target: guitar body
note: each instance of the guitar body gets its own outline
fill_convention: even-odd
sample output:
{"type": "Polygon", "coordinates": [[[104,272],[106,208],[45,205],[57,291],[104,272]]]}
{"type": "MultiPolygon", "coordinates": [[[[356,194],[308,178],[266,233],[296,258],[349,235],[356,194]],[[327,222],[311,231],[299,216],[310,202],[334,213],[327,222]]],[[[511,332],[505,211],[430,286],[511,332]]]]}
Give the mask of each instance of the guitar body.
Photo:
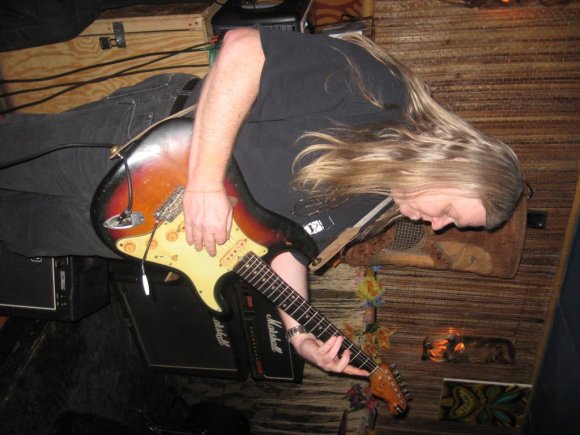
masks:
{"type": "Polygon", "coordinates": [[[282,251],[295,250],[313,259],[317,252],[314,242],[300,226],[261,207],[252,197],[234,160],[230,164],[225,185],[233,204],[233,222],[230,238],[224,245],[218,246],[218,254],[214,257],[209,256],[205,250],[198,252],[185,241],[184,217],[181,206],[182,189],[186,184],[192,125],[189,119],[174,119],[159,125],[122,154],[130,171],[131,184],[129,184],[125,165],[121,162],[114,166],[100,184],[94,196],[91,211],[92,223],[100,238],[114,251],[126,257],[142,260],[146,256],[146,261],[160,264],[175,270],[188,277],[196,291],[208,308],[216,314],[224,314],[227,308],[220,294],[220,288],[239,258],[250,251],[268,260],[282,251]],[[137,216],[130,225],[119,225],[115,219],[126,210],[132,195],[131,212],[137,216]]]}

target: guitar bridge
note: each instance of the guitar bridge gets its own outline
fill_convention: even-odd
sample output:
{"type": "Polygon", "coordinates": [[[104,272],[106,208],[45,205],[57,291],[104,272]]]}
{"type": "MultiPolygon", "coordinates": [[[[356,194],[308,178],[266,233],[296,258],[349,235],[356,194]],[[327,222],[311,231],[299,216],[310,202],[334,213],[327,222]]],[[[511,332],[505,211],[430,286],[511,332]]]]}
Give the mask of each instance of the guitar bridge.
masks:
{"type": "Polygon", "coordinates": [[[154,217],[159,221],[164,221],[171,222],[180,214],[182,210],[183,198],[185,190],[181,185],[175,190],[159,208],[154,214],[154,217]]]}

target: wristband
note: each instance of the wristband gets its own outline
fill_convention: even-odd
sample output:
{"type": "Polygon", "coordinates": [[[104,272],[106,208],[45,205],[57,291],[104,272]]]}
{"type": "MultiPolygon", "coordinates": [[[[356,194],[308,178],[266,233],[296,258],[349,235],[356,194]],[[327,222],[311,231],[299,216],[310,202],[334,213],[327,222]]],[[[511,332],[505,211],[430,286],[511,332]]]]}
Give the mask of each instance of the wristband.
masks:
{"type": "Polygon", "coordinates": [[[289,340],[293,337],[298,335],[307,333],[306,329],[301,325],[297,325],[297,326],[290,328],[286,331],[286,339],[289,340]]]}

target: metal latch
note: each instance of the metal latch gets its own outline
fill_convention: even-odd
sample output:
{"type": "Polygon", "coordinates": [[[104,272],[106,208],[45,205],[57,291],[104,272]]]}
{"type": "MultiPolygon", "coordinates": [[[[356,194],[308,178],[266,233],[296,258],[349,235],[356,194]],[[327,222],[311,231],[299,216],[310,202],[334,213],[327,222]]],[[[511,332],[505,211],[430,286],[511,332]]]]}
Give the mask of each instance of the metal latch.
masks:
{"type": "Polygon", "coordinates": [[[112,48],[114,45],[118,48],[126,48],[126,43],[124,26],[122,22],[113,22],[113,26],[114,38],[104,37],[100,37],[99,40],[100,46],[103,50],[112,48]]]}

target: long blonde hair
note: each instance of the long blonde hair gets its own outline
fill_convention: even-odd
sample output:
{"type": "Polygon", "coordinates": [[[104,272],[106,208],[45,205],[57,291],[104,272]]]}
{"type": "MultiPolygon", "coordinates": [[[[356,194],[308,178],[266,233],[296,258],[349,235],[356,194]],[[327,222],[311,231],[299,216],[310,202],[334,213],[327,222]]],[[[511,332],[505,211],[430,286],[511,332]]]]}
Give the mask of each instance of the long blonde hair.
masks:
{"type": "MultiPolygon", "coordinates": [[[[304,136],[315,141],[299,154],[294,163],[295,170],[294,187],[309,191],[312,196],[344,198],[359,194],[390,195],[391,189],[413,193],[439,188],[460,188],[468,194],[481,199],[486,210],[486,228],[495,228],[510,217],[522,192],[523,183],[518,160],[514,152],[506,144],[485,135],[451,112],[445,109],[431,97],[428,86],[407,68],[366,38],[356,35],[350,35],[343,38],[362,47],[382,63],[400,80],[407,91],[408,106],[402,108],[403,121],[389,125],[373,125],[362,128],[340,126],[320,132],[309,132],[304,136]]],[[[356,65],[351,62],[354,78],[365,97],[373,104],[381,105],[366,88],[356,65]]]]}

